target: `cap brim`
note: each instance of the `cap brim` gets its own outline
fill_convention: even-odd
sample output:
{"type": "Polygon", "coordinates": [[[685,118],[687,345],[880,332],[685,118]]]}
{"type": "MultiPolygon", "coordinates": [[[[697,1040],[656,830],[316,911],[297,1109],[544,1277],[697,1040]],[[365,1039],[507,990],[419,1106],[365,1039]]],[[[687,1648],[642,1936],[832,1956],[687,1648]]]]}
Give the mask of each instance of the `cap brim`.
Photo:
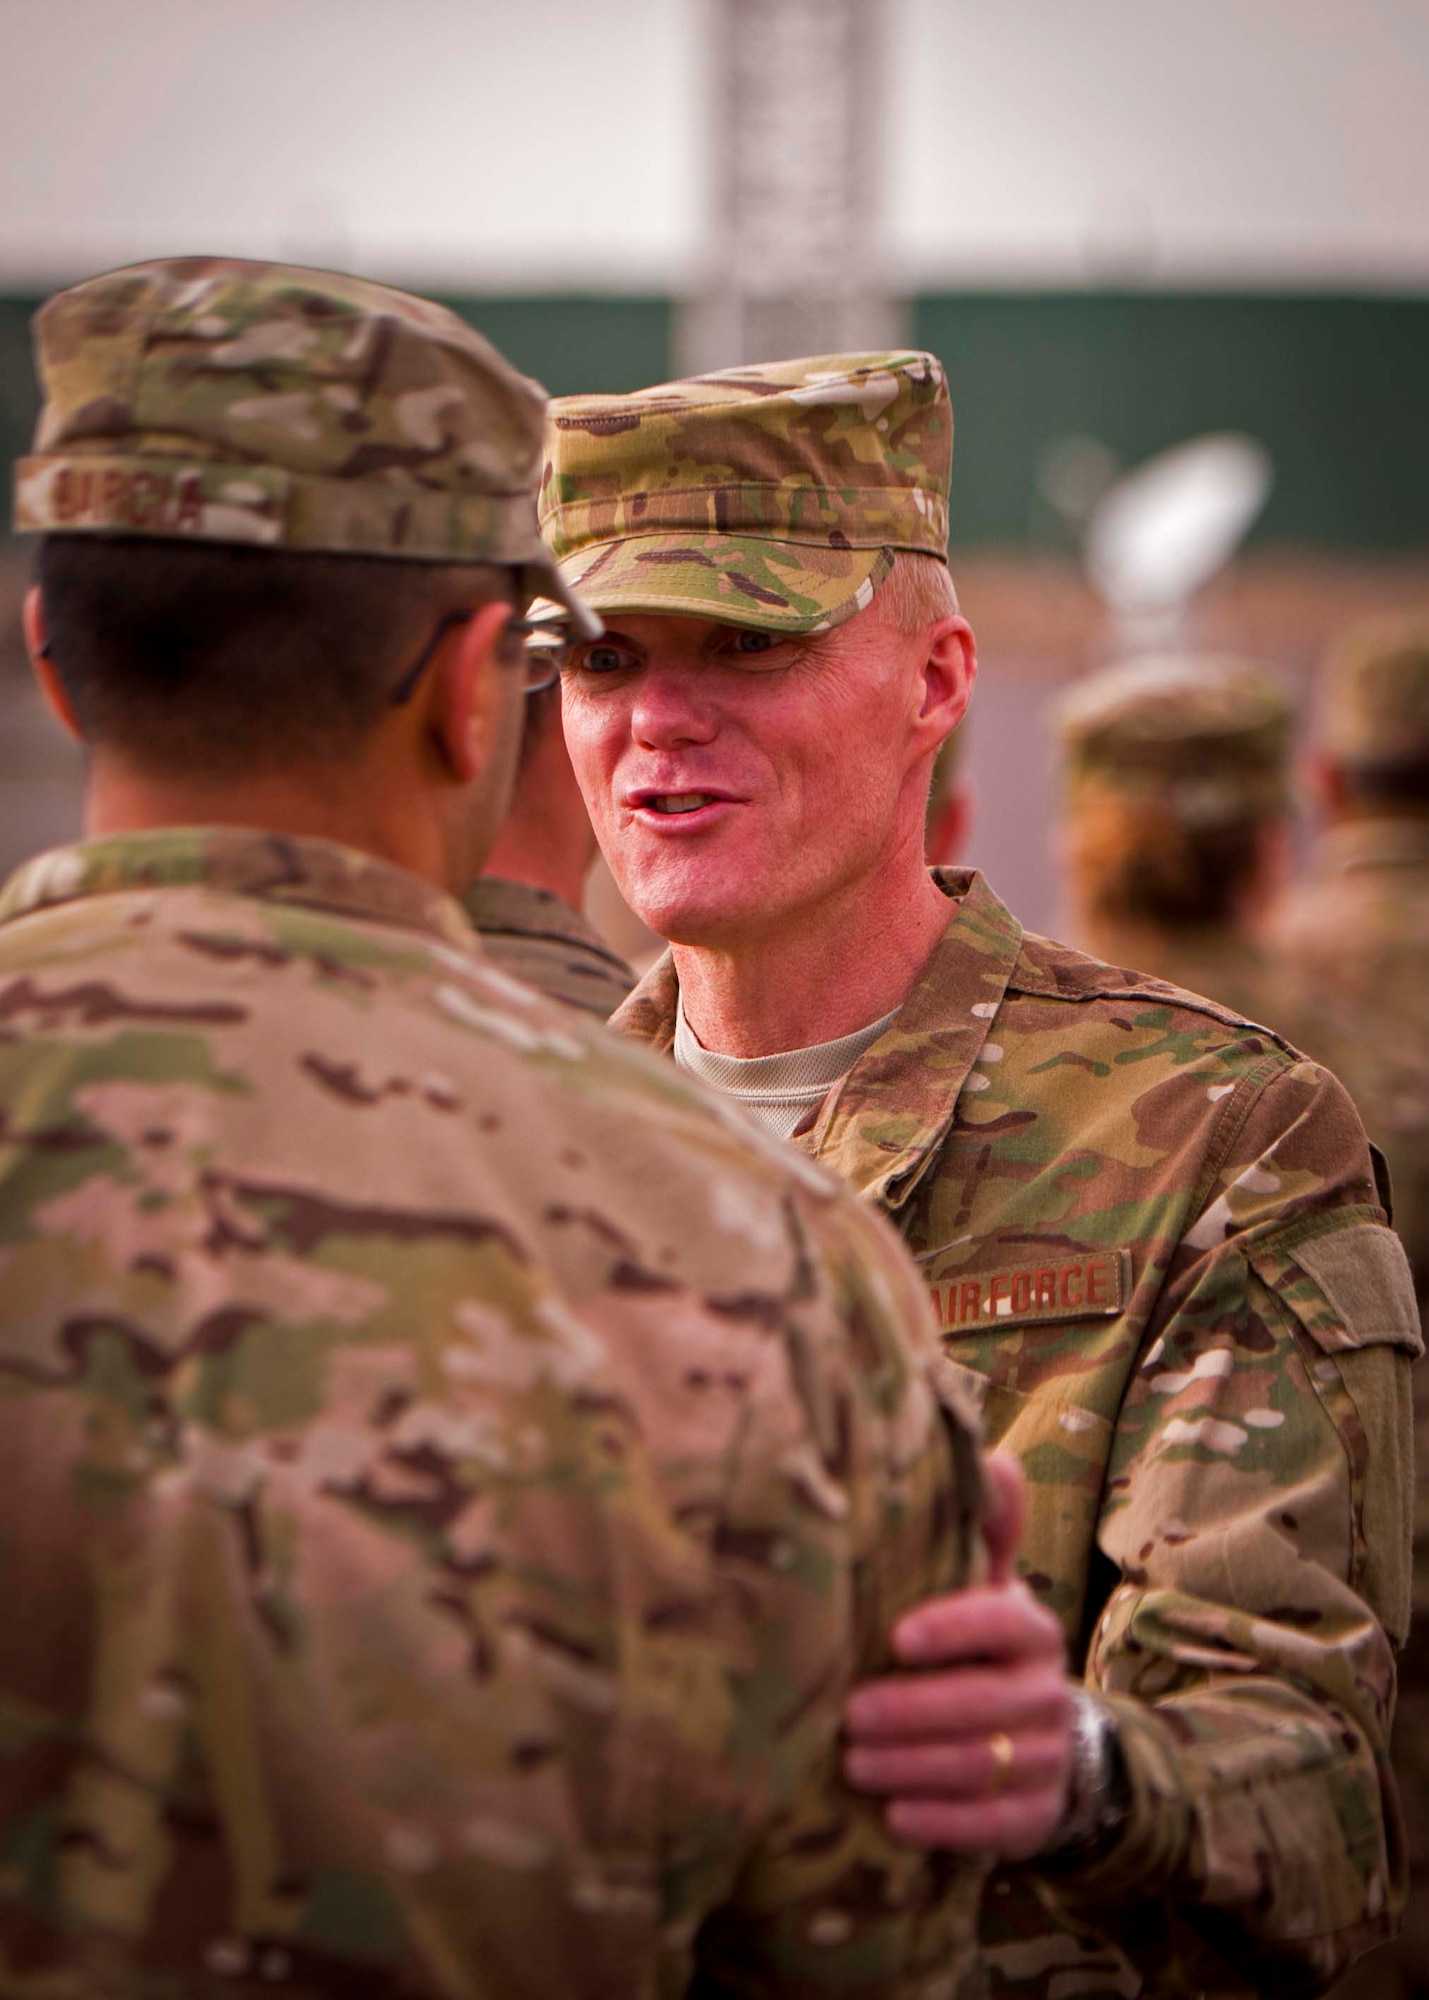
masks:
{"type": "Polygon", "coordinates": [[[565,611],[578,638],[592,640],[600,637],[604,628],[596,611],[587,597],[577,591],[562,572],[560,565],[544,550],[523,565],[525,584],[531,599],[547,599],[565,611]]]}
{"type": "Polygon", "coordinates": [[[891,567],[892,554],[885,548],[854,549],[752,536],[713,536],[665,531],[587,545],[560,565],[565,581],[601,614],[632,612],[693,616],[763,630],[805,634],[833,628],[866,607],[891,567]]]}

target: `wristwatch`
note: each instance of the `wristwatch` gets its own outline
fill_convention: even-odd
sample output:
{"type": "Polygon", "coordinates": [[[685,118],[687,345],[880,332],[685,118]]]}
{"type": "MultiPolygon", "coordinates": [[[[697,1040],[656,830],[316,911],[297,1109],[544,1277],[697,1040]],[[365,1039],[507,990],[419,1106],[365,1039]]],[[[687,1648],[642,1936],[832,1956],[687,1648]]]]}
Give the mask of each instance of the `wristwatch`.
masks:
{"type": "Polygon", "coordinates": [[[1073,1689],[1072,1758],[1068,1803],[1065,1815],[1039,1858],[1082,1863],[1111,1846],[1131,1812],[1131,1790],[1114,1716],[1088,1689],[1073,1689]]]}

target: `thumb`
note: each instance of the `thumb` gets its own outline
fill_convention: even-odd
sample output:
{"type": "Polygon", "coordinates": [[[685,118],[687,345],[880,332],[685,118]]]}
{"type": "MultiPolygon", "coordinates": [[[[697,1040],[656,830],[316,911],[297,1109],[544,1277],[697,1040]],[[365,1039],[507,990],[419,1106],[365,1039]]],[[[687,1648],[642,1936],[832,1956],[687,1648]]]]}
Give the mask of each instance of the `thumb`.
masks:
{"type": "Polygon", "coordinates": [[[984,1462],[987,1512],[984,1522],[984,1537],[989,1559],[989,1583],[1002,1586],[1014,1580],[1014,1560],[1022,1539],[1026,1513],[1025,1477],[1021,1465],[1008,1455],[990,1455],[984,1462]]]}

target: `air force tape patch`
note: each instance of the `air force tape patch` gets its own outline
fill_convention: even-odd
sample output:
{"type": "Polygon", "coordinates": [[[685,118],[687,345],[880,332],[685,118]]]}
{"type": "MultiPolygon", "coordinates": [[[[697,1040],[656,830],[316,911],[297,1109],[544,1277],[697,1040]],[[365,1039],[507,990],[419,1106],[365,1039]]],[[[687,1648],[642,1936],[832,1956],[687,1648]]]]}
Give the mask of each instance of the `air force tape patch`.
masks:
{"type": "Polygon", "coordinates": [[[928,1281],[932,1301],[944,1332],[987,1328],[995,1324],[1015,1325],[1116,1316],[1123,1310],[1129,1287],[1129,1256],[1125,1250],[1087,1252],[977,1272],[961,1272],[928,1281]]]}

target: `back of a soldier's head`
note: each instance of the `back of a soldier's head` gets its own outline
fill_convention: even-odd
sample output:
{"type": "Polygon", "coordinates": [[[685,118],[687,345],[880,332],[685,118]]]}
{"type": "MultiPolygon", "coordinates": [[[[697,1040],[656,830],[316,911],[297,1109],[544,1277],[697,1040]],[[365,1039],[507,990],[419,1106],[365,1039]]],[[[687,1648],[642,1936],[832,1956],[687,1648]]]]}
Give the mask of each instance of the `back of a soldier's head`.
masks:
{"type": "Polygon", "coordinates": [[[445,308],[360,279],[257,263],[191,258],[152,263],[101,276],[56,295],[37,315],[34,347],[45,400],[31,456],[16,469],[16,527],[42,536],[37,564],[49,659],[87,740],[149,770],[235,776],[269,764],[341,756],[378,724],[439,620],[490,601],[517,605],[538,592],[566,594],[536,535],[535,513],[545,396],[445,308]]]}
{"type": "Polygon", "coordinates": [[[1118,665],[1083,679],[1056,707],[1055,723],[1065,763],[1065,846],[1076,901],[1091,920],[1162,928],[1194,927],[1232,922],[1257,892],[1269,857],[1267,834],[1278,829],[1290,806],[1292,711],[1288,693],[1274,676],[1248,663],[1215,658],[1165,657],[1118,665]]]}
{"type": "Polygon", "coordinates": [[[1331,648],[1322,663],[1316,694],[1314,741],[1335,807],[1343,811],[1379,813],[1429,813],[1429,613],[1377,620],[1353,630],[1331,648]]]}

